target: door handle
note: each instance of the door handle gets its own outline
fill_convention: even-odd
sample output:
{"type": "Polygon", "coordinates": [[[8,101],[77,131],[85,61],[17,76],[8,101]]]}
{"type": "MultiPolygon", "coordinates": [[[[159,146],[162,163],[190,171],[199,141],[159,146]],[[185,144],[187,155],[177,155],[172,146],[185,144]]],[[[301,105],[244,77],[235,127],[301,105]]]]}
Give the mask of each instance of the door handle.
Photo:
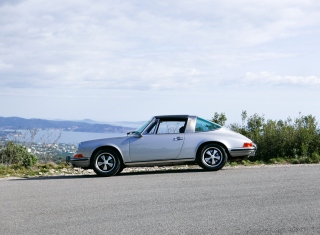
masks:
{"type": "Polygon", "coordinates": [[[183,140],[183,137],[177,137],[175,138],[173,139],[175,140],[183,140]]]}

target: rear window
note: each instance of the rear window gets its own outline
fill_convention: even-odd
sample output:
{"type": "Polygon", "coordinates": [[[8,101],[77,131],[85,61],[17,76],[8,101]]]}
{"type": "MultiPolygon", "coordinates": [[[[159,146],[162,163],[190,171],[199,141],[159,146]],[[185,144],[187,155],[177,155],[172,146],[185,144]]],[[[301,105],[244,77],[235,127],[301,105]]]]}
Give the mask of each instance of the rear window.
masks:
{"type": "Polygon", "coordinates": [[[203,132],[215,130],[221,128],[221,126],[217,124],[198,117],[196,123],[195,132],[203,132]]]}

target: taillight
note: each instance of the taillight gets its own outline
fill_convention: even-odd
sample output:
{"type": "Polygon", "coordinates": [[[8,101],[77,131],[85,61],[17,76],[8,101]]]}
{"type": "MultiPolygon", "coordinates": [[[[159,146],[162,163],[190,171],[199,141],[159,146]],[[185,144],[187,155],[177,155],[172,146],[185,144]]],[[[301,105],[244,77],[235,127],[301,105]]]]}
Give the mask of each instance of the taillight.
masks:
{"type": "Polygon", "coordinates": [[[253,143],[251,142],[247,142],[243,144],[243,147],[253,147],[253,143]]]}

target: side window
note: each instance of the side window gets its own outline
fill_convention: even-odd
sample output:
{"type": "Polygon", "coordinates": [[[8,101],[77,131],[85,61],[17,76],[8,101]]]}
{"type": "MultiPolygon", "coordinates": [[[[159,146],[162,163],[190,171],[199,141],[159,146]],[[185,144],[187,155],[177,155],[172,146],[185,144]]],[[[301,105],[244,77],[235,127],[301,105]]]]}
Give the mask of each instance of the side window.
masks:
{"type": "Polygon", "coordinates": [[[210,131],[221,128],[221,126],[215,123],[213,123],[204,119],[198,117],[196,123],[196,124],[195,132],[201,132],[210,131]]]}
{"type": "Polygon", "coordinates": [[[184,121],[160,121],[160,123],[158,129],[157,134],[171,134],[180,133],[184,133],[184,127],[186,122],[184,121]]]}

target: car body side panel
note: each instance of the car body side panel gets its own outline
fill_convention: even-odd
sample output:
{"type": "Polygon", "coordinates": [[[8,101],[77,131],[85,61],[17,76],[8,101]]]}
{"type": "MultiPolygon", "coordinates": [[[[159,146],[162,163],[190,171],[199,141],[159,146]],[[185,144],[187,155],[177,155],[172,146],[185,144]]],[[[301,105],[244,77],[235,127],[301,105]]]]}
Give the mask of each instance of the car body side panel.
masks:
{"type": "Polygon", "coordinates": [[[129,139],[135,137],[129,137],[125,136],[123,137],[110,138],[95,140],[82,142],[78,148],[79,148],[77,152],[81,152],[84,156],[86,158],[90,158],[95,150],[101,147],[112,147],[118,150],[119,151],[124,162],[129,161],[130,163],[129,148],[129,139]]]}
{"type": "Polygon", "coordinates": [[[178,134],[160,134],[144,135],[140,138],[130,138],[130,158],[132,162],[147,161],[153,161],[162,160],[175,159],[179,156],[184,140],[184,136],[183,132],[178,134]]]}
{"type": "Polygon", "coordinates": [[[194,141],[197,141],[197,145],[201,140],[198,138],[194,138],[194,133],[185,133],[185,138],[183,146],[180,153],[178,157],[180,159],[195,159],[196,152],[197,146],[196,146],[194,141]]]}
{"type": "Polygon", "coordinates": [[[235,157],[239,156],[248,155],[252,152],[253,148],[244,148],[242,147],[245,142],[251,142],[251,140],[242,135],[224,128],[222,128],[212,131],[205,132],[185,133],[185,139],[183,147],[179,156],[179,158],[183,159],[190,158],[195,158],[198,148],[204,143],[210,142],[214,142],[219,143],[225,146],[231,157],[235,157]]]}
{"type": "Polygon", "coordinates": [[[221,143],[228,146],[228,142],[221,139],[220,134],[219,136],[218,129],[214,131],[205,132],[187,133],[185,135],[185,140],[184,145],[179,156],[179,158],[191,158],[195,159],[196,158],[196,154],[199,147],[201,145],[204,143],[211,142],[216,142],[221,143]]]}

